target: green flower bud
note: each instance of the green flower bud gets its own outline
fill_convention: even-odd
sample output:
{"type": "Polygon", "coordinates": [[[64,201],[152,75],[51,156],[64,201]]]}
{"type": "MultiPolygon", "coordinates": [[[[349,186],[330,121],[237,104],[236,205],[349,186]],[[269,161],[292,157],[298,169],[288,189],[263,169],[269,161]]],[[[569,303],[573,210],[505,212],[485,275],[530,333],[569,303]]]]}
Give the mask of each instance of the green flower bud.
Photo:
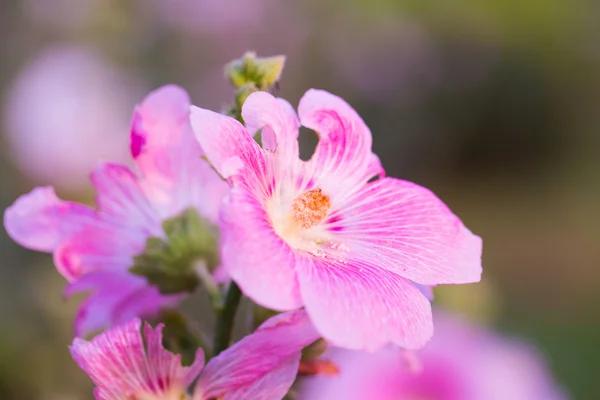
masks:
{"type": "Polygon", "coordinates": [[[232,61],[225,66],[225,74],[233,86],[238,89],[249,84],[254,84],[258,90],[269,90],[272,86],[276,84],[280,77],[285,63],[285,56],[276,56],[264,58],[257,58],[255,52],[247,52],[242,58],[232,61]]]}

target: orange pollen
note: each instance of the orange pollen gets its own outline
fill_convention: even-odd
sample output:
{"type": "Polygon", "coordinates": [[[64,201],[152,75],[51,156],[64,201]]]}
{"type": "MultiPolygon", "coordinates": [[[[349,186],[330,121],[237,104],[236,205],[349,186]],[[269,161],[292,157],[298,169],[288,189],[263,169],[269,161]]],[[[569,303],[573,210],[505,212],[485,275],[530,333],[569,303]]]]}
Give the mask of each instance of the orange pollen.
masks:
{"type": "Polygon", "coordinates": [[[331,202],[329,196],[323,194],[321,189],[311,189],[296,198],[292,204],[292,214],[294,221],[304,228],[309,228],[321,222],[326,216],[331,206],[331,202]]]}

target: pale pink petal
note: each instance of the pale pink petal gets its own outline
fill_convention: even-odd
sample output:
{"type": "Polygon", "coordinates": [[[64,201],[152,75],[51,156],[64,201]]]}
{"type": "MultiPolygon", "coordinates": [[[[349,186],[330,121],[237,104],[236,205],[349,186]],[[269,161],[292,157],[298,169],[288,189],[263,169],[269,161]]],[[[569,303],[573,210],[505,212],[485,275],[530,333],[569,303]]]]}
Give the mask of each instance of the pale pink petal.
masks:
{"type": "Polygon", "coordinates": [[[190,119],[192,127],[197,139],[212,165],[225,178],[230,178],[239,175],[243,176],[250,175],[262,176],[267,168],[265,159],[260,148],[253,138],[239,122],[232,118],[207,110],[192,106],[190,119]],[[232,165],[238,165],[236,169],[231,168],[232,165]]]}
{"type": "Polygon", "coordinates": [[[476,282],[480,280],[481,272],[481,257],[482,245],[479,237],[471,233],[443,202],[427,189],[413,183],[392,178],[384,178],[367,184],[331,215],[329,229],[335,231],[335,237],[349,248],[348,257],[372,265],[381,267],[420,284],[429,285],[476,282]]]}
{"type": "Polygon", "coordinates": [[[117,273],[106,271],[96,271],[82,276],[81,278],[68,285],[64,293],[65,297],[69,297],[76,293],[86,292],[90,292],[89,296],[80,306],[75,318],[75,336],[83,336],[92,332],[107,328],[113,324],[113,312],[119,303],[123,301],[126,297],[146,287],[146,283],[143,278],[123,273],[117,273]]]}
{"type": "Polygon", "coordinates": [[[136,276],[125,271],[118,272],[99,270],[84,275],[66,287],[64,295],[68,297],[76,293],[90,292],[89,296],[80,306],[75,318],[75,336],[83,336],[89,333],[110,327],[128,320],[134,317],[154,316],[164,307],[171,307],[177,302],[181,300],[181,296],[163,296],[155,287],[149,286],[144,278],[136,276]]]}
{"type": "Polygon", "coordinates": [[[139,185],[163,218],[171,217],[191,206],[196,207],[202,216],[216,223],[222,199],[228,190],[228,186],[202,157],[203,153],[193,134],[189,120],[190,102],[187,93],[182,89],[171,84],[153,91],[136,109],[131,133],[132,152],[142,173],[139,185]]]}
{"type": "Polygon", "coordinates": [[[391,272],[367,264],[330,256],[323,255],[319,258],[305,257],[296,265],[301,292],[307,312],[323,337],[336,345],[347,348],[373,351],[390,342],[408,349],[421,348],[433,335],[433,328],[430,303],[412,283],[391,272]]]}
{"type": "Polygon", "coordinates": [[[295,112],[291,105],[286,101],[282,99],[277,99],[267,92],[257,92],[250,95],[245,102],[242,109],[242,115],[248,131],[253,134],[261,130],[263,149],[274,152],[278,152],[279,156],[289,162],[297,160],[299,156],[298,145],[299,122],[295,112]]]}
{"type": "Polygon", "coordinates": [[[268,216],[260,202],[243,187],[234,187],[226,200],[221,217],[221,259],[230,276],[240,287],[245,294],[260,305],[277,310],[288,310],[298,308],[302,306],[295,275],[294,266],[296,255],[293,249],[278,236],[274,231],[268,216]]]}
{"type": "Polygon", "coordinates": [[[216,224],[224,196],[229,192],[229,184],[220,177],[203,157],[195,138],[193,143],[189,145],[158,149],[145,153],[138,158],[138,163],[144,174],[139,180],[139,185],[150,203],[160,217],[164,219],[170,218],[190,207],[196,208],[202,217],[216,224]]]}
{"type": "Polygon", "coordinates": [[[190,367],[181,367],[180,356],[171,354],[162,349],[162,326],[158,326],[155,332],[151,332],[151,328],[145,327],[147,350],[144,345],[144,340],[140,331],[141,321],[136,318],[122,325],[117,326],[88,342],[79,338],[75,339],[70,349],[73,357],[77,364],[88,374],[97,387],[95,394],[98,398],[110,400],[120,400],[134,398],[144,398],[157,397],[182,393],[193,378],[191,374],[197,374],[203,364],[203,354],[199,350],[195,363],[190,367]]]}
{"type": "Polygon", "coordinates": [[[360,180],[365,182],[374,177],[377,176],[380,178],[384,178],[386,175],[385,171],[378,156],[376,154],[372,153],[368,162],[366,172],[364,177],[360,180]]]}
{"type": "Polygon", "coordinates": [[[293,382],[297,371],[300,351],[306,346],[317,340],[319,335],[304,311],[294,311],[271,318],[258,328],[256,332],[247,336],[210,361],[201,375],[196,386],[194,400],[203,400],[225,396],[224,399],[244,398],[276,400],[282,397],[268,397],[267,394],[285,394],[293,382]],[[252,393],[252,397],[234,397],[233,393],[252,393]],[[277,386],[271,388],[269,384],[277,386]]]}
{"type": "Polygon", "coordinates": [[[270,167],[263,175],[263,182],[268,182],[263,193],[256,191],[257,196],[268,196],[272,195],[283,197],[295,196],[297,191],[306,190],[311,183],[310,176],[306,169],[306,165],[299,157],[298,141],[299,125],[298,117],[289,103],[282,99],[277,99],[268,93],[264,92],[256,92],[249,96],[243,107],[242,114],[247,127],[251,134],[261,130],[261,139],[265,157],[270,167]]]}
{"type": "Polygon", "coordinates": [[[127,226],[131,229],[142,231],[148,236],[161,236],[161,218],[152,207],[139,185],[138,178],[129,168],[121,165],[109,163],[100,163],[91,175],[91,179],[97,191],[96,202],[104,218],[112,223],[127,226]]]}
{"type": "Polygon", "coordinates": [[[413,282],[413,284],[428,300],[433,301],[435,296],[434,294],[433,287],[419,284],[417,284],[413,282]]]}
{"type": "Polygon", "coordinates": [[[17,199],[14,204],[7,208],[4,214],[4,225],[11,238],[21,245],[33,250],[51,252],[67,237],[87,226],[93,225],[99,220],[98,216],[94,210],[81,204],[63,201],[57,198],[52,187],[39,187],[17,199]]]}
{"type": "Polygon", "coordinates": [[[319,139],[315,152],[307,164],[314,172],[318,185],[331,195],[342,195],[346,192],[352,192],[354,188],[366,182],[370,177],[367,172],[376,174],[378,169],[371,150],[372,138],[370,130],[355,110],[342,99],[325,91],[310,89],[300,100],[298,111],[302,125],[317,132],[319,139]]]}
{"type": "Polygon", "coordinates": [[[297,376],[301,354],[300,353],[290,357],[280,365],[254,382],[247,386],[243,386],[236,390],[223,396],[222,400],[237,400],[241,399],[264,400],[272,400],[283,399],[290,389],[297,376]]]}

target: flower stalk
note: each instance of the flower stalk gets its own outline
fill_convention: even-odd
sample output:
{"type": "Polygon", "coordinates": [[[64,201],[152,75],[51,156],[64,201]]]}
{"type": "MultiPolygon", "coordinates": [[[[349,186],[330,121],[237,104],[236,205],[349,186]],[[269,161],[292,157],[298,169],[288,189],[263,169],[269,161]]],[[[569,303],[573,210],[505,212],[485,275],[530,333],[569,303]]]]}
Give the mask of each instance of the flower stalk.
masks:
{"type": "Polygon", "coordinates": [[[229,347],[231,340],[236,312],[241,300],[241,291],[237,284],[232,281],[229,286],[222,308],[216,308],[216,324],[214,342],[212,355],[215,356],[217,355],[229,347]]]}

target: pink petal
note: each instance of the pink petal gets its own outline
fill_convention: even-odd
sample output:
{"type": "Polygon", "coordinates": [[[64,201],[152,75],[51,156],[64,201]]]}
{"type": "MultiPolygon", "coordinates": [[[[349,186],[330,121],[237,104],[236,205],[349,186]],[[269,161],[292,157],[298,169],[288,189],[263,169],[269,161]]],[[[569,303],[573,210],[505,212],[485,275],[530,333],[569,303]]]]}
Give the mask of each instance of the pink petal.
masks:
{"type": "Polygon", "coordinates": [[[165,349],[162,344],[162,330],[164,326],[161,324],[154,329],[147,323],[145,323],[143,332],[147,346],[147,351],[148,363],[154,370],[152,386],[156,388],[160,388],[167,384],[162,378],[167,377],[171,379],[175,378],[182,381],[186,389],[195,380],[202,370],[204,366],[204,354],[201,348],[197,350],[194,362],[189,367],[182,367],[180,357],[173,354],[165,349]]]}
{"type": "Polygon", "coordinates": [[[222,211],[221,226],[221,259],[225,268],[231,277],[240,287],[246,295],[256,302],[266,307],[277,310],[286,310],[298,308],[302,306],[293,266],[296,258],[295,252],[274,232],[269,219],[264,209],[258,200],[243,187],[234,187],[231,192],[222,211]]]}
{"type": "Polygon", "coordinates": [[[265,159],[260,148],[253,138],[239,122],[232,118],[207,110],[192,106],[190,119],[192,127],[197,139],[212,165],[225,178],[240,176],[254,175],[261,178],[266,169],[265,159]]]}
{"type": "Polygon", "coordinates": [[[277,99],[267,92],[257,92],[250,95],[244,103],[242,111],[242,115],[248,131],[253,134],[262,129],[262,139],[263,149],[274,152],[277,151],[280,157],[288,162],[294,161],[299,158],[298,144],[299,122],[294,110],[288,102],[282,99],[277,99]]]}
{"type": "Polygon", "coordinates": [[[214,171],[210,165],[202,156],[198,143],[194,140],[192,144],[186,147],[157,149],[151,152],[146,153],[138,158],[140,167],[145,175],[140,178],[140,187],[158,214],[164,219],[170,218],[190,207],[195,207],[202,216],[216,225],[223,199],[229,190],[229,185],[214,171]]]}
{"type": "Polygon", "coordinates": [[[480,281],[482,240],[471,233],[440,199],[427,189],[413,183],[391,178],[384,178],[366,185],[352,197],[348,199],[348,203],[332,214],[329,228],[335,231],[335,237],[351,249],[348,257],[373,265],[379,266],[420,284],[433,285],[448,283],[467,283],[480,281]]]}
{"type": "Polygon", "coordinates": [[[170,307],[180,300],[181,296],[162,296],[155,287],[148,286],[145,279],[131,274],[126,271],[115,272],[100,270],[86,274],[69,285],[64,292],[65,296],[71,296],[76,293],[91,292],[89,296],[79,307],[75,320],[75,336],[80,336],[124,322],[135,317],[147,317],[155,315],[164,307],[170,307]]]}
{"type": "Polygon", "coordinates": [[[92,209],[81,204],[63,201],[57,198],[52,187],[39,187],[17,199],[14,204],[7,208],[4,214],[4,225],[11,238],[21,245],[33,250],[51,252],[67,237],[87,226],[94,225],[98,219],[96,212],[92,209]]]}
{"type": "Polygon", "coordinates": [[[73,357],[77,364],[87,373],[98,388],[95,392],[97,398],[109,400],[119,400],[131,398],[140,398],[165,395],[173,395],[172,390],[183,392],[189,383],[203,366],[203,353],[199,350],[194,364],[190,367],[181,367],[180,355],[173,355],[162,348],[162,326],[158,326],[155,331],[146,326],[144,330],[148,351],[146,351],[140,330],[142,322],[138,319],[134,319],[124,324],[116,327],[98,336],[89,342],[76,337],[70,349],[73,357]]]}
{"type": "Polygon", "coordinates": [[[166,85],[155,90],[148,94],[142,103],[136,107],[133,120],[131,134],[131,149],[132,155],[135,159],[142,153],[152,148],[168,146],[173,143],[180,143],[184,132],[183,128],[188,122],[190,99],[184,89],[175,85],[166,85]]]}
{"type": "Polygon", "coordinates": [[[358,262],[341,260],[326,255],[321,259],[306,256],[297,265],[301,294],[307,311],[316,328],[324,338],[341,347],[373,351],[390,342],[408,349],[420,348],[429,340],[433,333],[433,328],[430,303],[410,282],[389,271],[358,262]]]}
{"type": "Polygon", "coordinates": [[[196,387],[194,400],[204,400],[213,398],[236,399],[243,398],[273,400],[281,398],[292,384],[295,378],[298,366],[300,352],[302,348],[312,343],[320,337],[304,311],[295,311],[276,316],[268,320],[252,334],[244,338],[210,361],[201,375],[196,387]],[[236,393],[252,393],[251,397],[235,396],[236,393]]]}
{"type": "Polygon", "coordinates": [[[298,110],[302,126],[315,130],[319,136],[319,141],[314,154],[308,163],[317,176],[318,185],[331,195],[335,196],[337,192],[352,191],[353,187],[358,187],[369,179],[368,173],[376,174],[379,169],[371,151],[372,139],[370,130],[353,108],[342,99],[325,91],[311,89],[301,98],[298,110]]]}
{"type": "Polygon", "coordinates": [[[142,231],[148,236],[161,236],[161,218],[152,207],[140,187],[138,181],[138,177],[128,168],[121,165],[109,163],[101,163],[91,175],[91,179],[98,193],[96,201],[104,217],[113,223],[127,226],[131,229],[142,231]]]}
{"type": "Polygon", "coordinates": [[[182,294],[163,295],[156,286],[146,285],[139,290],[125,297],[116,306],[112,311],[112,325],[120,324],[132,318],[138,317],[151,318],[159,314],[161,310],[175,307],[188,295],[182,294]]]}
{"type": "Polygon", "coordinates": [[[243,386],[236,390],[223,396],[222,400],[237,400],[241,399],[264,400],[270,400],[283,399],[290,389],[297,376],[301,354],[297,353],[296,355],[290,357],[280,365],[251,384],[247,386],[243,386]]]}
{"type": "Polygon", "coordinates": [[[115,328],[100,335],[90,342],[76,338],[70,348],[73,359],[89,376],[99,389],[98,394],[107,399],[116,399],[125,398],[134,394],[139,391],[149,391],[146,380],[146,359],[143,342],[140,332],[141,322],[138,318],[115,328]]]}
{"type": "Polygon", "coordinates": [[[54,250],[54,261],[58,271],[70,282],[84,274],[100,269],[115,271],[127,271],[132,264],[132,256],[141,252],[144,247],[147,238],[137,232],[109,224],[99,224],[92,227],[86,228],[66,239],[54,250]]]}
{"type": "Polygon", "coordinates": [[[190,102],[187,93],[182,89],[172,84],[158,89],[148,95],[142,104],[136,108],[132,130],[132,150],[142,174],[140,182],[141,188],[163,218],[171,217],[191,206],[196,207],[202,216],[216,223],[223,198],[228,191],[228,186],[202,157],[203,153],[193,134],[189,120],[190,102]]]}
{"type": "Polygon", "coordinates": [[[305,190],[310,183],[310,176],[306,170],[306,164],[299,157],[298,141],[299,125],[298,117],[289,103],[282,99],[277,99],[265,92],[256,92],[249,96],[243,107],[242,114],[249,132],[254,133],[260,129],[263,149],[265,157],[270,168],[262,172],[263,178],[262,184],[264,188],[263,192],[256,191],[258,196],[266,196],[273,195],[285,196],[290,193],[305,190]]]}

